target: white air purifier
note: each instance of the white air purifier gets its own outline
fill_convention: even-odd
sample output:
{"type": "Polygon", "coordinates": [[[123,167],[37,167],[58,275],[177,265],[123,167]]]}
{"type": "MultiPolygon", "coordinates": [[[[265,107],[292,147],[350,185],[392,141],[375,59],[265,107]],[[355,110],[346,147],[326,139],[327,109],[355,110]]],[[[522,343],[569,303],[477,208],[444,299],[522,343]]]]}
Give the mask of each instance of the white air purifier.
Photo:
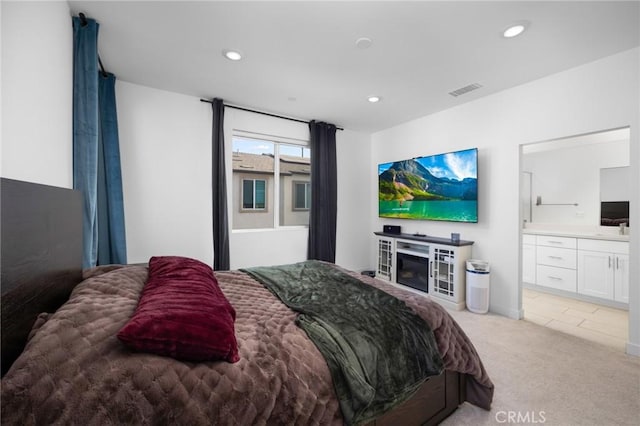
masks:
{"type": "Polygon", "coordinates": [[[490,294],[490,268],[488,262],[477,260],[468,260],[466,263],[466,305],[468,310],[474,313],[484,314],[488,312],[489,308],[490,294]]]}

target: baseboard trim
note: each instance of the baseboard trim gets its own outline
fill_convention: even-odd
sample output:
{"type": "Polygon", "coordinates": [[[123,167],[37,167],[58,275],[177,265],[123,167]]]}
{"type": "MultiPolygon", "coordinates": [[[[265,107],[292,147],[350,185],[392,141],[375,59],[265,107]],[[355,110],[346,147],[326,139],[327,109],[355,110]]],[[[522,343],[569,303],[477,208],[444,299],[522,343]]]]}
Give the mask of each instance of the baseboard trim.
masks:
{"type": "Polygon", "coordinates": [[[640,345],[634,343],[628,342],[627,341],[626,348],[626,353],[633,356],[640,357],[640,345]]]}
{"type": "Polygon", "coordinates": [[[524,318],[524,310],[520,309],[514,309],[506,308],[502,306],[498,306],[492,305],[490,308],[490,312],[496,314],[510,318],[510,319],[519,320],[524,318]]]}

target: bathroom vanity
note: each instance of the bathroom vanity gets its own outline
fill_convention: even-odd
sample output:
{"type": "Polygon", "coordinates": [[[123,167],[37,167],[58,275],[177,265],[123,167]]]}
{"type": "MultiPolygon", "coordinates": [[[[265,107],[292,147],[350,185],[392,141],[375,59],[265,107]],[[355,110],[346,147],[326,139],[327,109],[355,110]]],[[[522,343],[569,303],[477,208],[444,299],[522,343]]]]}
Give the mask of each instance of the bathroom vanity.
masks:
{"type": "Polygon", "coordinates": [[[603,233],[554,232],[524,229],[523,233],[522,246],[522,279],[525,286],[536,288],[567,296],[621,308],[628,309],[629,286],[629,236],[603,233]]]}

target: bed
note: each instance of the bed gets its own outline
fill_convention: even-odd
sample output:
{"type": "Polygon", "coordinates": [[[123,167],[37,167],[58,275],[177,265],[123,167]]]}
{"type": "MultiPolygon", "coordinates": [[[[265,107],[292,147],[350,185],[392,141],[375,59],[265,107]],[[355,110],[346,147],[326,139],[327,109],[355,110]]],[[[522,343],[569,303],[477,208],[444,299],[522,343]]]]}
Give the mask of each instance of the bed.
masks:
{"type": "MultiPolygon", "coordinates": [[[[216,271],[215,277],[220,289],[234,310],[234,324],[238,355],[237,362],[217,361],[186,361],[132,350],[118,339],[118,334],[134,315],[150,274],[149,265],[110,265],[83,271],[82,281],[76,285],[78,277],[73,274],[64,286],[74,286],[69,300],[58,308],[49,306],[38,313],[13,310],[13,316],[5,321],[5,286],[15,296],[15,286],[3,285],[3,331],[15,323],[26,324],[25,348],[15,361],[6,361],[3,341],[3,364],[11,362],[11,367],[2,380],[2,424],[205,424],[228,425],[291,424],[347,424],[336,394],[331,372],[323,355],[296,322],[297,314],[247,271],[216,271]]],[[[357,424],[437,424],[465,401],[490,408],[493,386],[471,342],[444,309],[421,296],[398,289],[378,280],[332,266],[341,273],[401,300],[430,326],[445,369],[441,374],[430,376],[412,396],[373,419],[357,424]]],[[[24,291],[8,300],[13,304],[49,298],[46,291],[24,291]]],[[[3,217],[6,207],[17,203],[5,200],[3,191],[3,217]]]]}

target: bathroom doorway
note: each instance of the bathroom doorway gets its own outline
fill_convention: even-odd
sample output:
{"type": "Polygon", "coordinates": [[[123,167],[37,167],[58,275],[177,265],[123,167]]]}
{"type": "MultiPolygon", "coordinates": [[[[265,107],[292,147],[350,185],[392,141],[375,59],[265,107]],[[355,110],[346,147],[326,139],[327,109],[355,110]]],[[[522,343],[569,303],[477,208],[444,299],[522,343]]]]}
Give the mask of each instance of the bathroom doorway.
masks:
{"type": "Polygon", "coordinates": [[[521,145],[520,156],[520,206],[522,275],[520,279],[524,319],[551,328],[624,351],[628,337],[628,239],[628,224],[628,218],[610,220],[602,216],[607,210],[605,204],[615,202],[629,203],[630,132],[629,127],[536,143],[521,145]]]}

